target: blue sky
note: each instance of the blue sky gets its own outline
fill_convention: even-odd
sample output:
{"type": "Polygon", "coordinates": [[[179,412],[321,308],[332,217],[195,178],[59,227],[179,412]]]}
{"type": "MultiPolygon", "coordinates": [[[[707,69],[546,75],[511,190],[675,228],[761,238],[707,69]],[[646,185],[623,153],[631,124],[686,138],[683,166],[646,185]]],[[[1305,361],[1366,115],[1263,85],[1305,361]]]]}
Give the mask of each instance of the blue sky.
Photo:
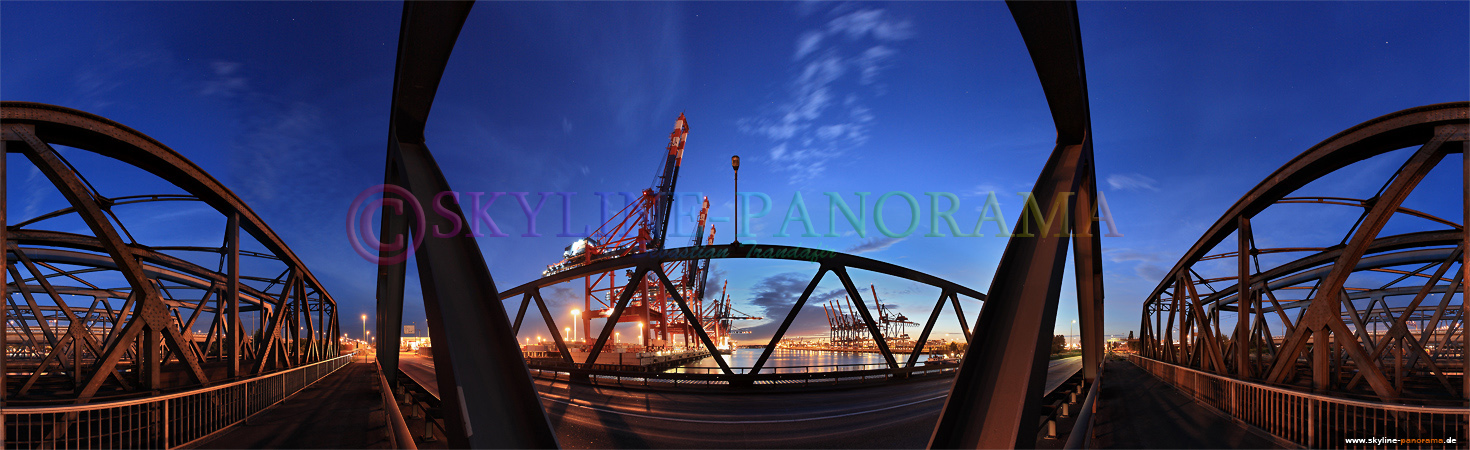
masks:
{"type": "MultiPolygon", "coordinates": [[[[713,217],[732,216],[730,155],[742,156],[741,189],[773,198],[771,214],[753,220],[743,241],[828,248],[903,265],[986,291],[1006,241],[988,221],[978,237],[929,237],[930,192],[951,192],[961,201],[954,218],[968,234],[991,191],[1010,226],[1056,138],[1035,73],[1006,7],[1000,2],[880,3],[481,2],[475,6],[453,53],[428,128],[428,143],[455,190],[484,192],[572,192],[572,228],[597,224],[597,191],[635,191],[651,186],[675,117],[684,111],[691,129],[678,190],[710,196],[713,217]],[[792,237],[775,237],[794,194],[803,196],[818,234],[829,230],[827,192],[836,192],[855,207],[859,192],[870,192],[867,208],[883,193],[906,192],[922,207],[916,232],[900,239],[883,236],[870,217],[864,237],[843,221],[833,237],[803,237],[800,221],[785,224],[792,237]]],[[[1137,328],[1140,303],[1168,268],[1229,205],[1281,164],[1323,139],[1360,122],[1403,108],[1470,98],[1470,4],[1463,2],[1087,2],[1079,4],[1099,178],[1122,237],[1104,238],[1108,334],[1124,334],[1137,328]]],[[[350,318],[373,308],[374,267],[354,253],[342,228],[354,196],[382,180],[386,127],[401,5],[389,2],[351,3],[34,3],[7,1],[0,5],[0,98],[51,103],[101,114],[152,136],[194,161],[244,198],[309,265],[350,318]]],[[[552,196],[538,220],[540,237],[523,237],[527,221],[508,196],[488,210],[508,236],[478,240],[499,288],[534,280],[562,251],[560,199],[552,196]]],[[[758,316],[780,316],[816,269],[811,263],[716,263],[715,281],[728,280],[738,308],[758,316]]],[[[173,244],[218,245],[221,219],[202,209],[176,205],[131,213],[144,234],[173,244]]],[[[6,192],[13,222],[59,208],[63,199],[12,155],[6,192]]],[[[175,191],[99,157],[70,152],[69,156],[107,196],[175,191]]],[[[1302,191],[1369,196],[1405,155],[1393,154],[1363,162],[1302,191]]],[[[1256,233],[1265,244],[1339,238],[1341,231],[1301,232],[1317,219],[1356,211],[1305,209],[1264,218],[1256,233]]],[[[937,293],[933,288],[858,272],[855,280],[910,317],[925,317],[937,293]]],[[[1410,206],[1450,218],[1460,217],[1454,171],[1425,180],[1433,188],[1409,199],[1410,206]]],[[[911,219],[902,197],[890,197],[882,217],[900,232],[911,219]]],[[[1065,335],[1075,312],[1074,293],[1067,287],[1059,310],[1057,333],[1065,335]]],[[[819,309],[802,316],[792,334],[819,334],[825,322],[819,309]]],[[[424,322],[414,278],[406,316],[424,322]]],[[[554,292],[553,310],[567,310],[575,293],[554,292]]],[[[937,336],[954,339],[959,327],[942,319],[937,336]]],[[[758,340],[775,326],[755,322],[750,339],[758,340]]],[[[732,228],[723,221],[716,241],[728,242],[732,228]]],[[[64,231],[79,224],[60,220],[46,225],[64,231]]]]}

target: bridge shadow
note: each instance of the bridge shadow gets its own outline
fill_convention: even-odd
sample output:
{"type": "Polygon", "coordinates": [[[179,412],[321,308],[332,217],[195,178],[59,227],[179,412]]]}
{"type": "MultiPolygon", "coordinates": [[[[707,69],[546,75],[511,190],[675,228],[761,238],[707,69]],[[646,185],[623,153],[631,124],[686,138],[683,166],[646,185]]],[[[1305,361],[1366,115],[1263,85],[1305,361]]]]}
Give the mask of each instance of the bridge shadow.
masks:
{"type": "Polygon", "coordinates": [[[1195,449],[1230,448],[1290,448],[1263,431],[1237,422],[1220,412],[1195,401],[1176,389],[1127,361],[1107,361],[1105,368],[1094,427],[1098,448],[1172,448],[1195,449]]]}
{"type": "MultiPolygon", "coordinates": [[[[606,388],[571,382],[567,382],[563,385],[569,402],[556,401],[552,401],[547,413],[553,420],[553,425],[559,425],[584,419],[597,424],[595,427],[579,426],[556,430],[560,444],[565,448],[653,448],[652,444],[621,414],[611,411],[611,405],[606,401],[601,404],[574,405],[567,403],[573,401],[584,401],[604,396],[606,388]],[[600,430],[602,435],[598,435],[590,430],[600,430]]],[[[644,395],[642,407],[646,411],[651,410],[652,402],[644,395]]]]}

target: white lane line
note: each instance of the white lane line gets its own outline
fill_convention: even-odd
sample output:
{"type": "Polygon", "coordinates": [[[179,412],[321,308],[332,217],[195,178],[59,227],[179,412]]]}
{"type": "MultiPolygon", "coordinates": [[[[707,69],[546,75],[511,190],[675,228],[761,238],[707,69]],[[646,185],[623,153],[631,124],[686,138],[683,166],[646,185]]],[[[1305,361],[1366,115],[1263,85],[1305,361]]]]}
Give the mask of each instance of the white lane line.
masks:
{"type": "Polygon", "coordinates": [[[822,420],[853,416],[878,412],[909,406],[945,398],[947,394],[935,397],[887,407],[864,411],[827,416],[792,419],[766,420],[710,420],[674,418],[639,414],[583,405],[563,400],[542,396],[546,400],[592,410],[628,416],[659,420],[679,422],[721,424],[754,424],[787,423],[822,420]]]}

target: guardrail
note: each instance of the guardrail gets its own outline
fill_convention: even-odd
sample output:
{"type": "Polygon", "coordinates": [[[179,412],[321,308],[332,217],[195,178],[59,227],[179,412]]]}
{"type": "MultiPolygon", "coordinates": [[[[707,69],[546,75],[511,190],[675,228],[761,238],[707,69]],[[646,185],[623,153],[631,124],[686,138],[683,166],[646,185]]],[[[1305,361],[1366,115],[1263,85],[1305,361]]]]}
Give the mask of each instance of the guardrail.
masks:
{"type": "Polygon", "coordinates": [[[1201,402],[1285,440],[1310,448],[1380,448],[1385,444],[1428,448],[1463,447],[1470,427],[1470,409],[1463,407],[1440,407],[1383,403],[1337,398],[1233,379],[1130,354],[1129,361],[1201,402]],[[1397,443],[1380,441],[1384,439],[1398,439],[1397,443]]]}
{"type": "Polygon", "coordinates": [[[708,372],[636,372],[592,369],[575,367],[550,367],[538,366],[528,367],[532,375],[542,379],[557,380],[576,380],[597,385],[652,387],[713,386],[728,386],[743,383],[759,386],[784,385],[829,385],[878,382],[919,376],[956,373],[959,367],[957,363],[949,364],[923,365],[910,368],[889,368],[884,364],[859,364],[800,366],[773,368],[763,368],[761,373],[751,375],[746,372],[750,368],[730,368],[741,371],[733,375],[721,373],[719,368],[680,368],[685,369],[708,369],[708,372]],[[834,370],[839,367],[868,367],[882,367],[873,369],[834,370]],[[785,369],[780,371],[765,372],[773,369],[785,369]]]}
{"type": "Polygon", "coordinates": [[[185,392],[124,401],[66,406],[0,408],[5,449],[108,448],[172,448],[194,443],[242,421],[278,403],[351,362],[352,353],[331,359],[258,377],[185,392]]]}
{"type": "Polygon", "coordinates": [[[1103,364],[1098,364],[1096,376],[1092,382],[1087,395],[1079,410],[1076,420],[1063,449],[1070,450],[1083,450],[1093,448],[1094,442],[1093,430],[1095,423],[1095,415],[1097,408],[1097,399],[1100,393],[1104,374],[1103,364]]]}
{"type": "Polygon", "coordinates": [[[417,446],[407,426],[406,422],[398,405],[398,401],[394,395],[394,390],[389,384],[379,362],[375,359],[374,364],[377,375],[380,392],[387,421],[392,426],[389,435],[391,439],[392,448],[407,450],[417,450],[417,446]]]}

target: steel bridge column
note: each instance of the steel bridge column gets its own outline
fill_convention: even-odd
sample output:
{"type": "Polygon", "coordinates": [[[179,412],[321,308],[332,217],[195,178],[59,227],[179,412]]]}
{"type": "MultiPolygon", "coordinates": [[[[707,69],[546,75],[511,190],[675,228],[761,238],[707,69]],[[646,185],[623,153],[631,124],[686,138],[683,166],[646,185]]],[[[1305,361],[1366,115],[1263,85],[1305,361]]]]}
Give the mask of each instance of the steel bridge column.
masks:
{"type": "Polygon", "coordinates": [[[1080,190],[1072,217],[1074,237],[1073,244],[1074,266],[1081,341],[1084,378],[1089,381],[1096,379],[1103,355],[1103,308],[1104,296],[1100,236],[1095,215],[1097,194],[1095,173],[1091,158],[1083,159],[1084,167],[1079,168],[1085,180],[1082,184],[1085,189],[1080,190]]]}
{"type": "MultiPolygon", "coordinates": [[[[6,404],[6,376],[8,372],[5,351],[8,346],[7,324],[9,320],[7,308],[9,301],[7,275],[9,262],[6,255],[7,241],[7,212],[6,195],[0,195],[0,408],[6,404]]],[[[0,139],[0,187],[6,186],[7,141],[0,139]]],[[[0,442],[5,441],[5,431],[3,415],[0,415],[0,442]]]]}
{"type": "Polygon", "coordinates": [[[228,319],[221,322],[227,326],[229,355],[230,361],[228,375],[232,378],[240,377],[241,371],[241,360],[240,356],[242,332],[239,305],[239,289],[240,285],[239,262],[239,211],[232,211],[228,217],[226,233],[226,254],[227,278],[225,288],[226,292],[224,300],[228,306],[228,319]]]}
{"type": "MultiPolygon", "coordinates": [[[[1463,171],[1462,184],[1462,208],[1463,216],[1461,235],[1462,258],[1461,263],[1462,279],[1470,284],[1470,139],[1461,143],[1461,151],[1463,171]]],[[[1466,406],[1470,408],[1470,316],[1466,316],[1470,311],[1470,300],[1470,288],[1466,288],[1461,295],[1460,326],[1462,341],[1461,351],[1462,359],[1462,396],[1467,402],[1466,406]]],[[[1470,415],[1467,414],[1465,426],[1470,430],[1470,415]]],[[[3,213],[3,203],[0,203],[0,213],[3,213]]],[[[1446,298],[1454,292],[1445,292],[1446,298]]]]}
{"type": "MultiPolygon", "coordinates": [[[[404,290],[406,282],[407,259],[391,264],[381,264],[382,259],[393,257],[385,250],[380,250],[379,255],[377,297],[375,321],[379,336],[389,343],[388,328],[394,328],[391,339],[395,342],[399,339],[397,327],[393,324],[401,325],[404,290]]],[[[381,216],[380,228],[387,237],[387,229],[405,233],[398,235],[404,237],[406,244],[412,245],[406,233],[409,229],[407,215],[412,211],[402,210],[402,214],[388,214],[386,210],[381,216]]],[[[399,356],[396,350],[389,352],[377,351],[377,358],[383,374],[390,386],[396,386],[399,356]]],[[[392,186],[402,185],[401,168],[390,153],[385,165],[385,184],[392,186]]]]}
{"type": "MultiPolygon", "coordinates": [[[[1236,302],[1237,310],[1235,360],[1236,378],[1247,381],[1251,376],[1251,370],[1249,360],[1251,321],[1252,298],[1250,284],[1251,268],[1250,264],[1252,253],[1254,249],[1252,243],[1253,238],[1250,217],[1243,215],[1238,218],[1237,233],[1238,248],[1237,255],[1237,298],[1236,302]]],[[[1223,371],[1222,375],[1229,375],[1223,371]]]]}
{"type": "MultiPolygon", "coordinates": [[[[534,387],[484,257],[473,237],[465,235],[423,239],[427,226],[417,222],[415,231],[405,226],[381,230],[383,236],[407,237],[412,230],[423,242],[415,255],[419,269],[424,302],[428,318],[449,446],[457,448],[547,448],[559,446],[534,387]]],[[[438,193],[452,191],[424,141],[424,127],[452,48],[473,4],[469,2],[405,2],[403,14],[389,126],[388,157],[397,164],[401,184],[423,205],[432,205],[438,193]]],[[[465,217],[457,203],[446,208],[458,217],[465,217]]],[[[388,286],[380,279],[380,293],[388,286]]],[[[390,307],[380,298],[380,309],[390,307]]],[[[402,323],[389,323],[387,327],[398,327],[402,323]]]]}
{"type": "MultiPolygon", "coordinates": [[[[1047,357],[1053,329],[1068,243],[1068,224],[1058,224],[1061,231],[1054,237],[1048,237],[1046,229],[1034,238],[1011,237],[998,267],[992,289],[975,328],[975,334],[930,441],[929,448],[1033,448],[1037,432],[1035,425],[1047,368],[1047,357]]],[[[1086,180],[1084,169],[1091,170],[1090,122],[1076,5],[1072,2],[1012,2],[1008,3],[1039,76],[1058,134],[1056,145],[1032,190],[1039,204],[1049,204],[1078,190],[1086,180]]]]}

